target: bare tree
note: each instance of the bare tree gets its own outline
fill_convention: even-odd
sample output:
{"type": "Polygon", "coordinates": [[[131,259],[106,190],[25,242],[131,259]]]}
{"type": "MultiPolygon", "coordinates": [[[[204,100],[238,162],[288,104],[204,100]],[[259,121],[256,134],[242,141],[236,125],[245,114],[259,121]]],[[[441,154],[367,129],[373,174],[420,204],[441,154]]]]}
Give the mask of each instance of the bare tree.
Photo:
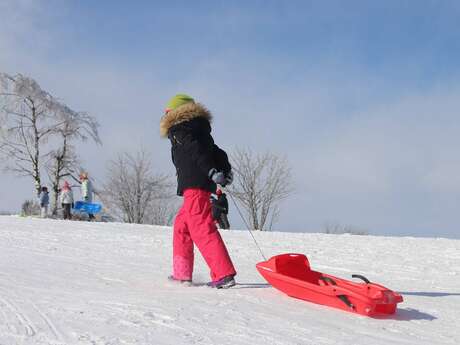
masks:
{"type": "Polygon", "coordinates": [[[39,85],[33,80],[19,75],[13,77],[2,73],[0,76],[0,95],[2,98],[2,107],[1,111],[2,123],[2,136],[0,144],[0,150],[12,164],[7,166],[8,169],[23,176],[31,176],[34,180],[37,193],[39,193],[41,185],[40,162],[41,164],[41,145],[52,132],[54,128],[50,122],[49,108],[51,104],[51,96],[41,89],[39,85]]]}
{"type": "Polygon", "coordinates": [[[246,212],[248,224],[254,229],[263,230],[271,229],[279,214],[279,206],[281,201],[289,196],[293,192],[290,168],[287,159],[268,152],[263,154],[255,154],[249,149],[236,149],[230,156],[233,169],[235,175],[233,184],[230,186],[229,191],[239,202],[246,212]]]}
{"type": "Polygon", "coordinates": [[[324,224],[323,232],[327,234],[343,234],[364,235],[369,235],[369,231],[366,229],[353,226],[349,225],[344,225],[337,223],[329,222],[324,224]]]}
{"type": "Polygon", "coordinates": [[[68,112],[60,114],[61,120],[61,124],[56,130],[60,144],[59,148],[50,152],[50,159],[47,163],[46,168],[51,182],[53,193],[53,203],[52,214],[56,215],[58,207],[58,201],[59,187],[63,178],[70,176],[77,181],[76,176],[81,169],[73,142],[77,140],[84,141],[91,139],[97,144],[101,144],[101,142],[98,131],[99,126],[96,120],[92,117],[85,113],[68,112]]]}
{"type": "Polygon", "coordinates": [[[73,147],[67,143],[64,143],[60,149],[55,150],[50,153],[50,160],[47,162],[46,167],[49,179],[51,182],[51,188],[53,192],[52,209],[52,214],[55,215],[57,214],[58,206],[58,200],[61,182],[62,179],[68,176],[75,175],[77,174],[79,164],[78,159],[73,147]]]}
{"type": "Polygon", "coordinates": [[[22,203],[21,208],[21,216],[25,216],[40,215],[40,204],[36,201],[38,200],[27,200],[22,203]]]}
{"type": "Polygon", "coordinates": [[[107,208],[118,218],[129,223],[142,223],[164,222],[170,217],[172,196],[170,178],[168,175],[160,174],[153,174],[151,166],[151,162],[144,151],[140,151],[135,156],[128,153],[122,153],[118,155],[117,159],[110,161],[108,169],[108,179],[104,186],[100,196],[105,203],[107,208]]]}
{"type": "Polygon", "coordinates": [[[23,176],[31,176],[34,181],[36,191],[39,192],[42,184],[41,171],[43,163],[50,154],[50,150],[46,146],[51,136],[57,132],[64,124],[66,117],[80,114],[74,111],[42,89],[36,81],[31,78],[19,74],[12,76],[5,73],[0,73],[0,123],[2,127],[0,134],[0,153],[6,157],[8,163],[6,169],[23,176]]]}
{"type": "Polygon", "coordinates": [[[155,199],[155,202],[151,206],[150,211],[147,217],[145,223],[159,225],[171,225],[177,212],[178,208],[178,199],[170,192],[155,199]]]}

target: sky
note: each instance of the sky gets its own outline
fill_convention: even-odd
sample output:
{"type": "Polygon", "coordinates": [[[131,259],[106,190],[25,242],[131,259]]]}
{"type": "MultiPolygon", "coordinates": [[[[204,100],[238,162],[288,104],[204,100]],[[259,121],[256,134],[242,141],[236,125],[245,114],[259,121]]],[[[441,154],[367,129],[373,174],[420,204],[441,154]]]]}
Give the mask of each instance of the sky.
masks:
{"type": "MultiPolygon", "coordinates": [[[[282,215],[273,229],[298,232],[322,231],[327,223],[363,229],[375,235],[401,235],[459,237],[460,171],[460,4],[456,1],[195,1],[116,1],[0,0],[0,72],[27,74],[37,80],[42,87],[77,111],[87,111],[100,121],[102,146],[86,143],[78,147],[83,161],[96,182],[102,183],[107,170],[107,162],[123,151],[136,152],[142,146],[150,152],[156,171],[173,173],[168,141],[159,138],[158,124],[167,100],[176,93],[187,93],[206,105],[214,115],[213,134],[216,143],[229,152],[238,147],[246,147],[258,152],[268,151],[287,157],[292,168],[295,193],[282,204],[282,215]]],[[[2,173],[0,184],[0,210],[16,211],[24,199],[32,197],[32,182],[2,173]]],[[[242,224],[234,208],[230,220],[235,224],[242,224]]]]}

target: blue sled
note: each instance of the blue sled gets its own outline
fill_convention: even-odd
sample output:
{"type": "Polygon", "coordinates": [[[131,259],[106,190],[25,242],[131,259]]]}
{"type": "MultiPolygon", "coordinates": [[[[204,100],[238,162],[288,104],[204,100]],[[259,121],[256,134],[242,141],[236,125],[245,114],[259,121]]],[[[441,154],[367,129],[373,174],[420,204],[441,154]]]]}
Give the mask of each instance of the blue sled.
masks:
{"type": "Polygon", "coordinates": [[[101,204],[84,202],[85,201],[77,201],[74,206],[74,211],[87,213],[88,214],[96,214],[100,212],[102,208],[101,204]]]}

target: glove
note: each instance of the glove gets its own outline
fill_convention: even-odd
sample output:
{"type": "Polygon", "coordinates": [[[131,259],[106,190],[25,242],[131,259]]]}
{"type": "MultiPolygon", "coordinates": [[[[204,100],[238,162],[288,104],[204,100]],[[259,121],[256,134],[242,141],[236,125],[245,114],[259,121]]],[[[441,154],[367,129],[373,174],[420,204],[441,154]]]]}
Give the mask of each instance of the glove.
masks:
{"type": "Polygon", "coordinates": [[[224,186],[225,186],[227,181],[225,176],[223,172],[217,171],[217,169],[213,168],[209,171],[208,177],[209,176],[212,180],[213,182],[219,185],[224,186]]]}
{"type": "Polygon", "coordinates": [[[225,177],[226,181],[226,185],[228,186],[229,185],[233,182],[233,175],[232,171],[229,171],[226,175],[225,177]]]}

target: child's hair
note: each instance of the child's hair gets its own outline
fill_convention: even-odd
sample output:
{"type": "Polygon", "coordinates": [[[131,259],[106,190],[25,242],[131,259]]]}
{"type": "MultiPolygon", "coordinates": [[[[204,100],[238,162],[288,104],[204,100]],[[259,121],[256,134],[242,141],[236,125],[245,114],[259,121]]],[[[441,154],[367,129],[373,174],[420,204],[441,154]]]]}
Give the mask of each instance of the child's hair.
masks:
{"type": "Polygon", "coordinates": [[[46,192],[48,191],[47,187],[45,186],[44,185],[41,189],[41,191],[46,192]]]}

